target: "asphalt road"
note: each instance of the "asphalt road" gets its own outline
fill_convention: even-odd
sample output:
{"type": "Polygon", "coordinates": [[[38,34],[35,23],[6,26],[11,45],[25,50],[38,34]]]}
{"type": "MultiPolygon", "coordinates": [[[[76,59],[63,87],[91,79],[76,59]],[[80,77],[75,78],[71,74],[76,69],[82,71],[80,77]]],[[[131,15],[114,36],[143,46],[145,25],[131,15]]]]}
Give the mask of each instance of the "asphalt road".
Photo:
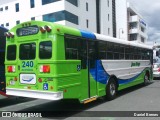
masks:
{"type": "MultiPolygon", "coordinates": [[[[45,118],[41,118],[42,119],[54,119],[79,120],[84,119],[91,120],[95,119],[96,120],[129,120],[127,119],[146,120],[158,120],[160,116],[160,112],[154,112],[156,111],[160,111],[160,80],[155,80],[150,84],[146,86],[140,85],[126,89],[122,91],[118,92],[118,95],[116,99],[111,101],[107,101],[106,99],[102,98],[90,103],[85,105],[81,104],[76,100],[70,100],[52,101],[39,99],[21,98],[20,99],[12,98],[8,99],[0,100],[0,111],[6,111],[31,112],[44,113],[49,113],[45,118]],[[158,115],[159,117],[134,117],[134,115],[142,115],[148,113],[154,116],[154,115],[158,115]],[[49,117],[48,117],[46,117],[50,115],[55,116],[51,118],[49,117]],[[128,116],[124,117],[122,117],[126,115],[128,116]],[[61,118],[58,117],[61,116],[61,118]],[[138,114],[141,113],[143,114],[138,114]]],[[[32,118],[15,118],[15,120],[21,119],[25,120],[29,120],[32,118]]],[[[40,118],[39,118],[34,118],[39,120],[40,118]]]]}

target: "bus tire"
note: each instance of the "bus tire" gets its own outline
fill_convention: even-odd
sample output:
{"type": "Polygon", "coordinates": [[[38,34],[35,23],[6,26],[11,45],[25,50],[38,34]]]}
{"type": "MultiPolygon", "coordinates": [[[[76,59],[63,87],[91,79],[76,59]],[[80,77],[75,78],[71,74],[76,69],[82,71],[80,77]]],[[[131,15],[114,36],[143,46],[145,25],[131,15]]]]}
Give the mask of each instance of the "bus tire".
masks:
{"type": "Polygon", "coordinates": [[[117,85],[115,79],[111,78],[108,83],[106,87],[106,96],[107,100],[112,100],[116,98],[117,90],[117,85]]]}
{"type": "Polygon", "coordinates": [[[147,72],[144,77],[144,85],[147,85],[149,82],[149,74],[147,72]]]}

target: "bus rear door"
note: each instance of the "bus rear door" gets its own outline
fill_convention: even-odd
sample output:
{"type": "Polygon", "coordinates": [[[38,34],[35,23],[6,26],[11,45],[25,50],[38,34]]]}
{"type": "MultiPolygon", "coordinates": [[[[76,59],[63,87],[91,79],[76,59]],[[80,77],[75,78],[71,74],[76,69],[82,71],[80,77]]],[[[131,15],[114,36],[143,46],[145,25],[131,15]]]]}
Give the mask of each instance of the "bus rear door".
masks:
{"type": "Polygon", "coordinates": [[[24,87],[31,87],[28,85],[35,85],[36,83],[36,74],[37,70],[36,59],[36,44],[37,44],[34,40],[33,42],[25,43],[21,43],[19,46],[19,53],[18,68],[20,83],[21,84],[27,85],[24,87]]]}

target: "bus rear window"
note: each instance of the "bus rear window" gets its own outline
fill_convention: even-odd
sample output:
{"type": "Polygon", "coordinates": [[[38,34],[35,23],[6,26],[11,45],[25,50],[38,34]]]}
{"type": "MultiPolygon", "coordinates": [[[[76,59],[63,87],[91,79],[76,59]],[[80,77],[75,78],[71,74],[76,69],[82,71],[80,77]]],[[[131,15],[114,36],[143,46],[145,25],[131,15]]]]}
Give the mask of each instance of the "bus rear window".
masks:
{"type": "Polygon", "coordinates": [[[16,60],[16,45],[9,45],[7,48],[7,60],[16,60]]]}
{"type": "Polygon", "coordinates": [[[19,55],[21,60],[28,60],[35,59],[36,53],[36,44],[34,43],[27,43],[26,44],[22,44],[21,43],[20,48],[19,52],[20,50],[19,54],[21,55],[19,55]]]}
{"type": "Polygon", "coordinates": [[[42,59],[50,59],[52,56],[52,42],[50,41],[43,41],[45,42],[41,42],[39,48],[39,58],[42,59]]]}

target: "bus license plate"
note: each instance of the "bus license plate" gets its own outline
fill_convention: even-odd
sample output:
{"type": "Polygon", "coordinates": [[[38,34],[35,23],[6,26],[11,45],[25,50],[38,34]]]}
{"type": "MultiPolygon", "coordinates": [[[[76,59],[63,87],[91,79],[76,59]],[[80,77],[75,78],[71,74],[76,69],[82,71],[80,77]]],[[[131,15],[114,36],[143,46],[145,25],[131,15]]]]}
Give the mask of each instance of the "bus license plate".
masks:
{"type": "Polygon", "coordinates": [[[20,82],[23,84],[36,84],[36,75],[34,74],[20,74],[20,82]]]}

